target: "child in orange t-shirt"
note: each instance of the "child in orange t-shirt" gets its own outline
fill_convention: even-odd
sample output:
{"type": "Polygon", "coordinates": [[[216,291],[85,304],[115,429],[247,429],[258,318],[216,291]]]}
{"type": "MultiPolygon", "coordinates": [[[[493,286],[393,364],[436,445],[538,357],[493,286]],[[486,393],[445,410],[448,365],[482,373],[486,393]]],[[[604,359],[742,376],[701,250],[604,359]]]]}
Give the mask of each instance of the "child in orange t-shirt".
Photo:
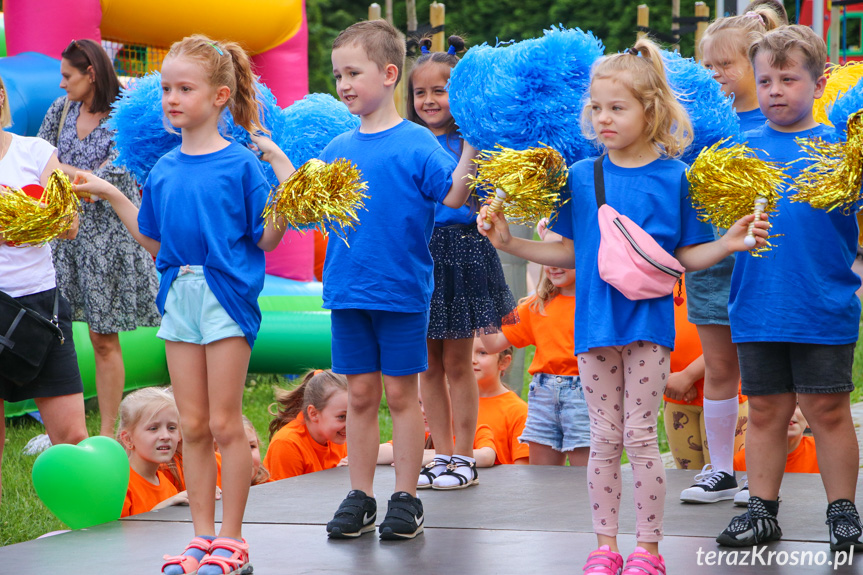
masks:
{"type": "MultiPolygon", "coordinates": [[[[700,340],[696,326],[688,321],[686,300],[675,306],[675,346],[671,354],[671,370],[664,394],[664,424],[670,448],[678,469],[703,469],[702,473],[709,474],[713,469],[704,466],[711,464],[705,429],[703,404],[704,362],[700,340]]],[[[748,418],[748,404],[746,396],[738,394],[739,408],[734,448],[736,452],[743,448],[745,431],[748,418]]],[[[685,501],[704,502],[705,495],[703,489],[688,488],[681,493],[681,499],[685,501]]],[[[731,494],[719,495],[717,500],[733,498],[731,494]]]]}
{"type": "MultiPolygon", "coordinates": [[[[524,430],[519,439],[529,445],[529,462],[535,465],[564,465],[568,457],[571,466],[585,466],[589,457],[590,435],[590,423],[574,349],[575,270],[543,266],[535,295],[523,299],[518,306],[519,324],[502,326],[502,333],[479,335],[487,353],[497,353],[512,345],[516,347],[536,346],[536,351],[528,372],[534,377],[529,387],[527,416],[524,430]]],[[[547,230],[541,221],[538,231],[544,241],[558,241],[559,235],[547,230]]]]}
{"type": "MultiPolygon", "coordinates": [[[[178,492],[186,490],[185,483],[183,460],[183,442],[181,438],[179,442],[173,458],[169,463],[160,465],[159,471],[165,474],[168,479],[176,488],[178,492]]],[[[216,460],[217,478],[216,499],[220,499],[221,495],[222,459],[221,455],[218,450],[218,446],[214,444],[214,455],[216,460]]]]}
{"type": "Polygon", "coordinates": [[[243,419],[244,429],[251,451],[253,464],[251,485],[253,486],[272,481],[271,476],[268,470],[263,464],[260,449],[261,440],[252,422],[244,414],[243,419]]]}
{"type": "Polygon", "coordinates": [[[475,337],[473,349],[473,365],[479,389],[478,423],[488,425],[494,434],[496,456],[495,465],[506,464],[529,464],[529,445],[518,441],[523,432],[528,413],[528,404],[502,383],[501,376],[508,368],[512,360],[512,346],[496,354],[491,354],[487,352],[480,339],[475,337]]]}
{"type": "Polygon", "coordinates": [[[166,475],[159,470],[160,465],[172,460],[180,438],[179,417],[173,395],[166,388],[143,388],[130,394],[121,403],[116,438],[126,449],[129,460],[130,472],[128,488],[121,515],[125,517],[173,505],[189,503],[186,491],[179,493],[166,475]]]}
{"type": "Polygon", "coordinates": [[[277,390],[276,397],[279,409],[269,427],[271,441],[263,463],[274,481],[336,467],[347,454],[346,437],[346,421],[348,402],[347,382],[345,377],[328,370],[316,370],[306,374],[301,385],[292,391],[277,390]]]}

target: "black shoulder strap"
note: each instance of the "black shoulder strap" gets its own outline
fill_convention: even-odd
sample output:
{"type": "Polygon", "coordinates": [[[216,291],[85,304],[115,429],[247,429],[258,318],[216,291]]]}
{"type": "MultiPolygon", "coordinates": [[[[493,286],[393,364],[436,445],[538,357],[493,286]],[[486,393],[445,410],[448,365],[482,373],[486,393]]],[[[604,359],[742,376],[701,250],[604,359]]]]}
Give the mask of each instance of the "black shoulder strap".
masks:
{"type": "Polygon", "coordinates": [[[603,172],[602,164],[605,156],[605,154],[601,154],[594,162],[594,182],[597,206],[598,208],[606,203],[603,172]]]}

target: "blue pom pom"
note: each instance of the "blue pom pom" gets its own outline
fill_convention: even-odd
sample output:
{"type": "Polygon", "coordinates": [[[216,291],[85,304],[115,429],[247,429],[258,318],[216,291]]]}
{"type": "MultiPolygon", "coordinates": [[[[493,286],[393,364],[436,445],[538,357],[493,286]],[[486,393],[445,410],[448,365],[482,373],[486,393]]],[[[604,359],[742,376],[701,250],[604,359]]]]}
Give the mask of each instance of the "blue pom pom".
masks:
{"type": "Polygon", "coordinates": [[[554,27],[545,31],[542,38],[525,40],[512,45],[491,47],[486,44],[472,47],[452,71],[449,86],[450,109],[464,138],[477,149],[492,150],[495,144],[522,150],[542,142],[556,149],[571,163],[596,154],[596,147],[581,134],[580,123],[584,96],[589,86],[591,65],[605,52],[602,43],[591,32],[554,27]]]}
{"type": "Polygon", "coordinates": [[[847,137],[847,123],[850,116],[863,108],[863,81],[859,81],[854,86],[838,97],[829,113],[829,120],[841,135],[844,141],[847,137]]]}
{"type": "Polygon", "coordinates": [[[330,141],[340,134],[355,129],[360,123],[359,118],[351,114],[343,103],[328,94],[310,94],[283,110],[282,117],[285,133],[291,135],[285,142],[275,140],[285,152],[294,166],[298,167],[310,159],[317,158],[330,141]]]}
{"type": "Polygon", "coordinates": [[[703,149],[727,137],[736,137],[740,131],[739,119],[733,107],[733,100],[723,93],[720,85],[714,78],[711,72],[690,58],[683,58],[677,53],[664,51],[662,53],[669,85],[689,115],[693,128],[694,140],[681,159],[687,163],[691,163],[703,149]]]}
{"type": "Polygon", "coordinates": [[[161,76],[156,72],[133,81],[121,94],[120,98],[115,102],[107,126],[116,132],[114,141],[119,154],[115,163],[125,167],[143,184],[153,166],[163,155],[181,143],[180,135],[168,132],[163,123],[161,76]]]}

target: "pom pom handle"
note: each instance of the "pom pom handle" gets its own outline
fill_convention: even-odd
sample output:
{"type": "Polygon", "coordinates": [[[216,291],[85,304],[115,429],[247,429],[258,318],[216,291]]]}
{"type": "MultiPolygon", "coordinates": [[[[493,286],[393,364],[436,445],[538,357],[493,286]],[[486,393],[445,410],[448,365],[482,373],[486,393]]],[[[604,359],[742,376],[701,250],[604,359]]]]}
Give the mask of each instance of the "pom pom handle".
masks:
{"type": "Polygon", "coordinates": [[[487,230],[491,229],[492,226],[491,213],[498,213],[502,211],[503,203],[507,196],[506,192],[497,187],[495,196],[488,207],[487,214],[484,221],[483,229],[487,230]]]}
{"type": "Polygon", "coordinates": [[[754,201],[754,211],[755,219],[749,224],[746,237],[744,239],[744,245],[748,248],[753,248],[756,244],[756,240],[754,233],[755,223],[759,220],[767,205],[767,199],[763,197],[757,197],[754,201]]]}

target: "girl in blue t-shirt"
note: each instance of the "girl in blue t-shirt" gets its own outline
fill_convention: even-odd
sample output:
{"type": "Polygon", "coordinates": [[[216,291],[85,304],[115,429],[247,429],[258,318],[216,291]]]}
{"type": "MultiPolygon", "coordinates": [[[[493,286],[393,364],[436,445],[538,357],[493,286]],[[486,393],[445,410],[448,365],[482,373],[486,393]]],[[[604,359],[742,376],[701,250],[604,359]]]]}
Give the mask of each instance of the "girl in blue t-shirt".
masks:
{"type": "MultiPolygon", "coordinates": [[[[252,473],[252,460],[242,421],[242,396],[251,349],[262,317],[256,301],[264,280],[264,250],[275,249],[284,234],[284,225],[264,225],[261,215],[270,190],[259,162],[251,151],[221,136],[217,127],[225,109],[230,109],[235,123],[253,133],[265,130],[259,121],[254,82],[247,55],[235,42],[216,42],[196,34],[172,45],[162,67],[162,108],[171,126],[181,132],[182,144],[157,161],[145,183],[140,212],[118,189],[88,173],[78,172],[76,181],[79,192],[108,200],[137,241],[155,256],[162,280],[157,303],[164,317],[158,336],[166,341],[166,356],[182,427],[185,476],[196,536],[181,555],[167,558],[162,572],[169,575],[196,572],[200,575],[251,572],[247,545],[242,537],[242,521],[252,473]],[[216,462],[212,454],[215,439],[222,455],[222,524],[216,538],[213,494],[216,488],[216,462]]],[[[274,171],[282,179],[294,170],[283,154],[273,154],[274,144],[265,138],[254,137],[265,159],[273,157],[274,171]]]]}
{"type": "MultiPolygon", "coordinates": [[[[632,466],[635,486],[637,548],[628,558],[623,573],[666,572],[657,546],[662,537],[665,478],[657,440],[657,417],[669,368],[669,355],[674,339],[673,301],[671,296],[633,301],[599,277],[597,256],[600,240],[594,184],[594,158],[575,163],[570,169],[568,185],[571,200],[560,206],[553,229],[564,237],[557,242],[537,242],[511,236],[504,217],[494,213],[488,235],[497,248],[541,264],[566,268],[575,266],[577,278],[573,352],[579,356],[579,367],[591,421],[591,450],[588,463],[589,495],[599,548],[588,556],[585,573],[618,574],[624,565],[616,543],[621,492],[620,456],[624,446],[632,466]]],[[[687,196],[686,165],[676,159],[692,140],[690,120],[667,84],[662,58],[655,44],[643,38],[632,49],[600,59],[593,67],[588,101],[583,114],[585,136],[596,140],[607,154],[602,159],[607,203],[631,218],[688,269],[705,269],[735,251],[746,250],[744,242],[751,215],[739,220],[722,239],[714,241],[710,227],[700,222],[687,196]]],[[[767,221],[760,221],[755,230],[758,245],[765,245],[767,221]]],[[[481,233],[485,207],[477,221],[481,233]]]]}
{"type": "MultiPolygon", "coordinates": [[[[505,281],[498,255],[490,242],[478,233],[474,223],[478,206],[474,197],[458,209],[436,204],[434,230],[429,246],[434,263],[434,290],[432,294],[427,338],[428,354],[428,370],[421,375],[421,393],[425,401],[425,411],[431,435],[435,438],[436,457],[423,468],[418,480],[418,488],[458,489],[478,483],[478,479],[473,451],[479,401],[479,396],[472,364],[473,340],[478,331],[493,333],[500,331],[502,319],[514,310],[516,303],[505,281]]],[[[448,52],[430,52],[431,39],[424,39],[421,44],[422,53],[413,66],[408,82],[408,112],[410,120],[428,128],[457,161],[461,155],[463,144],[450,111],[447,87],[451,71],[459,61],[456,54],[464,48],[464,42],[459,36],[450,36],[448,52]]]]}
{"type": "MultiPolygon", "coordinates": [[[[704,352],[705,370],[703,412],[706,441],[710,447],[710,467],[706,466],[696,483],[682,492],[680,497],[683,501],[710,503],[733,498],[738,489],[733,470],[733,461],[738,415],[739,370],[736,345],[732,343],[728,310],[729,293],[735,257],[729,256],[706,270],[687,274],[688,318],[697,328],[704,352]]],[[[742,15],[716,19],[707,29],[700,43],[703,54],[702,64],[713,72],[724,93],[733,99],[740,122],[741,134],[765,125],[766,119],[758,104],[754,72],[748,56],[748,47],[766,32],[781,25],[781,16],[769,5],[762,5],[742,15]]]]}

